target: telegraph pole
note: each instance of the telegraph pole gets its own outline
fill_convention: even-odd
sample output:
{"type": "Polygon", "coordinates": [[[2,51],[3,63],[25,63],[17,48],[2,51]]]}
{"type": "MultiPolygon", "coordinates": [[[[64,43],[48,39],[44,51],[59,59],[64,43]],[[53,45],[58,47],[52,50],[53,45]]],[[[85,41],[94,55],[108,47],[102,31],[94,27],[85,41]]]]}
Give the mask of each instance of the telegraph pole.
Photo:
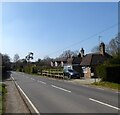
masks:
{"type": "Polygon", "coordinates": [[[102,36],[98,36],[99,45],[100,45],[101,39],[102,36]]]}

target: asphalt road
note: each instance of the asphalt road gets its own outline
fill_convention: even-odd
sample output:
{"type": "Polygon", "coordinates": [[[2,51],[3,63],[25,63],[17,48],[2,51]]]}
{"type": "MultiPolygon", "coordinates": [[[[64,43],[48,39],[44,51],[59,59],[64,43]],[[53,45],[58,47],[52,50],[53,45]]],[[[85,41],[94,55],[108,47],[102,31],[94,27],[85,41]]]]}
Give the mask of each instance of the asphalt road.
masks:
{"type": "Polygon", "coordinates": [[[12,72],[12,76],[23,90],[35,106],[40,113],[118,113],[118,112],[120,109],[118,106],[118,97],[119,93],[115,91],[104,89],[93,87],[82,85],[80,85],[69,83],[64,80],[55,80],[47,78],[30,75],[24,73],[16,72],[12,72]]]}

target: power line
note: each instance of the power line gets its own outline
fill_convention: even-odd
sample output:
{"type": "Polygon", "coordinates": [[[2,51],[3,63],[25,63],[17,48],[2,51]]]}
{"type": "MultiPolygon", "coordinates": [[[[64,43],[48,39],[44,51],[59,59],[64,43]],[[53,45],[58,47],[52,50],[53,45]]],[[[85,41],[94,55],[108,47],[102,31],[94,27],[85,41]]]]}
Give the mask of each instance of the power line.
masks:
{"type": "Polygon", "coordinates": [[[72,44],[68,46],[61,49],[57,50],[56,51],[49,54],[50,55],[54,54],[69,48],[73,46],[81,43],[90,39],[94,38],[94,37],[99,35],[104,32],[110,30],[110,29],[115,27],[116,26],[120,24],[120,23],[116,23],[116,24],[110,26],[103,30],[92,35],[84,39],[82,39],[82,40],[72,44]]]}

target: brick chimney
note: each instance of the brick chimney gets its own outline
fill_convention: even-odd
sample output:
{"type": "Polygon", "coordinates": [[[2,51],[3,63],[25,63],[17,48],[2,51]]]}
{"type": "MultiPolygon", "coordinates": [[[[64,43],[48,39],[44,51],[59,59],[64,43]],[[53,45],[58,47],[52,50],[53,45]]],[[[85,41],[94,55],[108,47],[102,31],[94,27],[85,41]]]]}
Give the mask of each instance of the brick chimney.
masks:
{"type": "Polygon", "coordinates": [[[84,49],[82,47],[80,51],[81,53],[81,57],[84,57],[84,49]]]}
{"type": "Polygon", "coordinates": [[[101,43],[99,49],[100,47],[100,54],[105,55],[105,44],[103,42],[101,43]]]}

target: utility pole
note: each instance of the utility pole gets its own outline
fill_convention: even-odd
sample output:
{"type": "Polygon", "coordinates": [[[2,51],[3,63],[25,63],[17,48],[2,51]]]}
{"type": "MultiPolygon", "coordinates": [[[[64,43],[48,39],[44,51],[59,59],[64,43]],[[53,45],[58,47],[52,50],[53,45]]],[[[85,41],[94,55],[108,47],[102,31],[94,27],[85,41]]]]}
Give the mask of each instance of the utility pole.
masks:
{"type": "Polygon", "coordinates": [[[98,36],[99,40],[98,38],[99,44],[100,46],[101,38],[103,36],[98,36]]]}

